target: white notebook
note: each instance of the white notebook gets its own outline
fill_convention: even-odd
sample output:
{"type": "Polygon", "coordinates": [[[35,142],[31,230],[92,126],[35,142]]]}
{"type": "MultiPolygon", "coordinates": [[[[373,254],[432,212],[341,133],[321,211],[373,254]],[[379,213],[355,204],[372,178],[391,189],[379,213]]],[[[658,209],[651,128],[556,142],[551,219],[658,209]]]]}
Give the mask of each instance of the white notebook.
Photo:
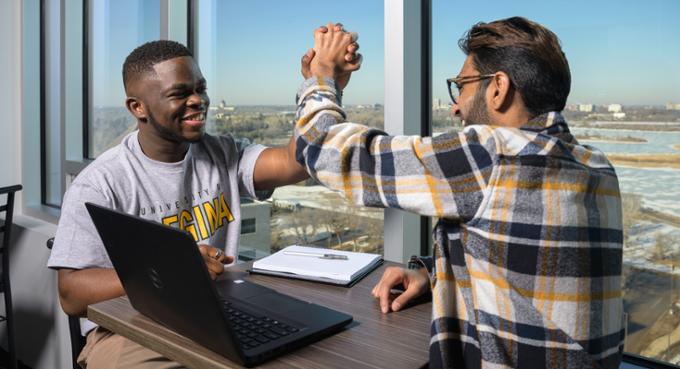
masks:
{"type": "Polygon", "coordinates": [[[324,249],[312,247],[293,245],[285,248],[271,255],[258,260],[254,262],[252,272],[256,273],[274,275],[302,279],[347,286],[351,286],[382,263],[382,257],[378,254],[374,254],[324,249]]]}

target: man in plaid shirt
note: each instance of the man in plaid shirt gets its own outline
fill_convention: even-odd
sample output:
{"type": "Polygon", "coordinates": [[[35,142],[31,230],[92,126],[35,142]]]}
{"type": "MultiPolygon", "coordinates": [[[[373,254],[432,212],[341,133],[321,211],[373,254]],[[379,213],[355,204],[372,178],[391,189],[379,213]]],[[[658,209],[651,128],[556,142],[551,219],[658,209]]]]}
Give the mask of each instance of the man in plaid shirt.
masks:
{"type": "Polygon", "coordinates": [[[570,89],[570,71],[556,35],[541,25],[519,17],[474,25],[459,43],[467,58],[458,76],[447,81],[453,102],[452,112],[463,119],[464,131],[435,137],[397,136],[346,121],[338,88],[346,85],[348,74],[358,69],[361,59],[345,61],[343,52],[353,40],[349,34],[324,28],[315,33],[315,47],[303,59],[303,74],[308,78],[299,90],[296,128],[297,158],[317,181],[342,193],[357,205],[398,208],[427,216],[437,216],[433,268],[409,269],[389,268],[373,291],[384,313],[400,310],[408,301],[431,290],[433,303],[430,348],[430,367],[501,368],[619,368],[623,341],[623,310],[621,296],[622,238],[621,200],[616,172],[601,151],[577,142],[561,114],[570,89]],[[402,282],[406,292],[393,300],[389,289],[402,282]]]}

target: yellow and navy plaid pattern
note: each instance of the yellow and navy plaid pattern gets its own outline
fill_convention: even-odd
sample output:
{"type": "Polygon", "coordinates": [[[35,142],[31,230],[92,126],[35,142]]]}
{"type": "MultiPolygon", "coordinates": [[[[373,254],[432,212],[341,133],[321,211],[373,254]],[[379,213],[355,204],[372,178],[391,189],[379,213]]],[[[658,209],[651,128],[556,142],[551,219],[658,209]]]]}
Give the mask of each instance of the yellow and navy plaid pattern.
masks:
{"type": "Polygon", "coordinates": [[[622,255],[622,215],[618,180],[614,170],[602,152],[577,142],[560,113],[552,112],[535,118],[520,129],[471,124],[461,132],[432,137],[394,136],[361,125],[346,123],[333,80],[309,79],[299,90],[296,128],[297,160],[321,183],[342,193],[357,205],[398,208],[440,218],[435,229],[435,262],[432,278],[433,310],[430,349],[430,367],[464,368],[619,368],[624,335],[621,283],[622,255]]]}

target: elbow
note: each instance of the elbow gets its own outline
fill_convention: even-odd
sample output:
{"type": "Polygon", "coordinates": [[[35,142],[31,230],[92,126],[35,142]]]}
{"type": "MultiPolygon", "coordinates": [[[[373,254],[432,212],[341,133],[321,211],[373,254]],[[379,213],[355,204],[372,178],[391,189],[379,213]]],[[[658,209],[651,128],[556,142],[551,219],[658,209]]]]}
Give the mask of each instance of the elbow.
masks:
{"type": "Polygon", "coordinates": [[[86,307],[79,304],[72,299],[69,299],[68,294],[62,293],[61,290],[59,295],[60,299],[60,304],[63,310],[67,315],[75,317],[86,317],[87,313],[86,307]]]}
{"type": "Polygon", "coordinates": [[[64,272],[64,270],[60,270],[58,280],[58,288],[60,304],[63,310],[67,315],[77,317],[86,317],[87,311],[87,305],[80,303],[74,293],[74,288],[72,288],[68,274],[70,272],[64,272]]]}

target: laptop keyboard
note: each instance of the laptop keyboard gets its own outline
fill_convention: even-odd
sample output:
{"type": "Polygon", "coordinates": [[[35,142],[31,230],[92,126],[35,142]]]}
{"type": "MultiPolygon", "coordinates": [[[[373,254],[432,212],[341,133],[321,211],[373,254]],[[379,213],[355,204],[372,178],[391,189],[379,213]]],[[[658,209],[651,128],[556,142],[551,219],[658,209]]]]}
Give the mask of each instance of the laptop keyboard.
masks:
{"type": "Polygon", "coordinates": [[[299,331],[299,329],[276,320],[265,316],[257,317],[247,313],[233,306],[230,302],[224,301],[224,309],[229,320],[243,349],[251,349],[271,341],[299,331]]]}

